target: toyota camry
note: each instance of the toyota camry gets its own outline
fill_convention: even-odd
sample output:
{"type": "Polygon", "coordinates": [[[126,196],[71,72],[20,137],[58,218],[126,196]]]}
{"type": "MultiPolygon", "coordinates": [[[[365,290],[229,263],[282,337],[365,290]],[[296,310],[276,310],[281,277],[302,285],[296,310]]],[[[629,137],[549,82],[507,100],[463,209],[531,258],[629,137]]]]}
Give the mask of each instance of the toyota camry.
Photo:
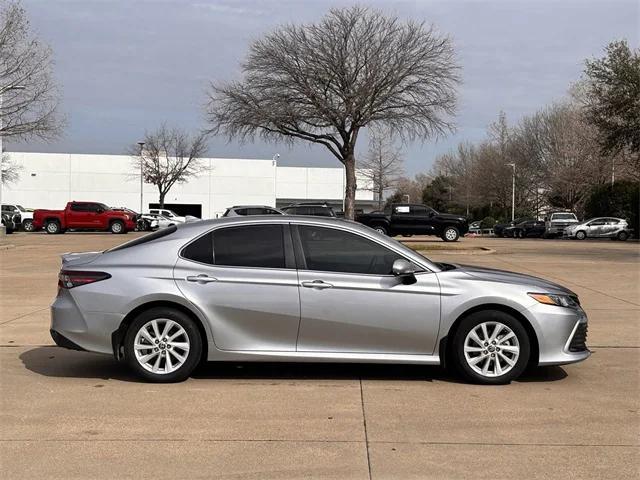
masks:
{"type": "Polygon", "coordinates": [[[502,384],[517,378],[528,366],[568,364],[584,360],[591,354],[586,346],[587,318],[575,293],[547,280],[511,272],[431,261],[400,243],[365,226],[334,218],[283,216],[228,217],[173,226],[136,239],[106,251],[63,254],[58,293],[51,309],[51,335],[58,346],[113,355],[130,366],[141,378],[156,382],[184,381],[201,361],[355,362],[447,365],[475,383],[502,384]]]}

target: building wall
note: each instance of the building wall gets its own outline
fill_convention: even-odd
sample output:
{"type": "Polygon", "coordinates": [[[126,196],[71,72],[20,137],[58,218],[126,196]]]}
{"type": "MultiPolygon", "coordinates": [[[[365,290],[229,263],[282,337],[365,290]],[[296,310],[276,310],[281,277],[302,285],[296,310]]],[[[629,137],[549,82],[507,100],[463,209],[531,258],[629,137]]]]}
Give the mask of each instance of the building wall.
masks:
{"type": "MultiPolygon", "coordinates": [[[[203,160],[208,167],[206,172],[184,184],[175,185],[164,200],[168,203],[201,204],[204,218],[213,218],[224,213],[227,207],[234,205],[253,204],[276,205],[276,198],[341,200],[344,190],[344,173],[342,168],[280,167],[272,160],[249,159],[208,158],[203,160]]],[[[3,186],[3,202],[20,204],[26,207],[61,209],[71,200],[89,200],[102,202],[115,207],[126,207],[138,211],[140,207],[140,195],[139,176],[132,170],[131,157],[123,155],[69,154],[34,153],[13,152],[9,154],[11,161],[22,166],[18,182],[3,186]]],[[[158,193],[155,186],[144,184],[144,209],[158,201],[158,193]]],[[[372,200],[374,195],[368,191],[357,191],[357,199],[372,200]]]]}

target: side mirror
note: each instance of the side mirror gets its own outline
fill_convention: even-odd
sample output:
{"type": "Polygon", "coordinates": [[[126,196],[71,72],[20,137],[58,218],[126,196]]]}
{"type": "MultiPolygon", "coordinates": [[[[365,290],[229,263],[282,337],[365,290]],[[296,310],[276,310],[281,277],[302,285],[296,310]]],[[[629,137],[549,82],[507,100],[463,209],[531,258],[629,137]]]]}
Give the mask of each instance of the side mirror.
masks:
{"type": "Polygon", "coordinates": [[[398,259],[394,261],[392,268],[393,275],[400,278],[404,284],[412,284],[416,282],[415,274],[415,270],[412,264],[406,260],[402,259],[398,259]]]}
{"type": "Polygon", "coordinates": [[[98,208],[96,211],[96,213],[100,214],[104,213],[104,209],[102,208],[98,208]]]}

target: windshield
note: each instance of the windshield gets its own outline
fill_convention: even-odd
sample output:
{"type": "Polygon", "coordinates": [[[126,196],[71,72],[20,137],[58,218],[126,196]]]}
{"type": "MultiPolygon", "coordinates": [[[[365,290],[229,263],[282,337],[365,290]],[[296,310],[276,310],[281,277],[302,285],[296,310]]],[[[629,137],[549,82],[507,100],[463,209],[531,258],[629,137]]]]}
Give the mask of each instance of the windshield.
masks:
{"type": "Polygon", "coordinates": [[[16,206],[18,209],[19,210],[22,212],[26,212],[26,209],[20,205],[16,205],[16,206]]]}
{"type": "Polygon", "coordinates": [[[576,219],[576,216],[574,214],[570,213],[559,213],[557,214],[553,214],[552,219],[559,219],[563,220],[567,219],[574,220],[576,219]]]}

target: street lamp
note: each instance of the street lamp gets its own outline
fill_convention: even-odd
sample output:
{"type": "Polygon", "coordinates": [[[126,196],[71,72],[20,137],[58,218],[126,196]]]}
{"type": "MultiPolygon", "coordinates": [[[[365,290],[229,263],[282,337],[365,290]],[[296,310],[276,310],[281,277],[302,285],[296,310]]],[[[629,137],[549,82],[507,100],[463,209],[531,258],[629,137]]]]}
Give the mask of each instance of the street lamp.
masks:
{"type": "Polygon", "coordinates": [[[508,163],[507,166],[511,166],[513,168],[512,179],[512,222],[514,221],[515,217],[515,167],[516,169],[515,163],[508,163]]]}
{"type": "Polygon", "coordinates": [[[143,186],[144,182],[143,167],[143,155],[142,157],[144,143],[146,142],[140,141],[136,143],[139,145],[140,149],[139,148],[140,154],[140,208],[139,213],[142,214],[143,212],[143,186]]]}
{"type": "Polygon", "coordinates": [[[26,87],[22,85],[8,85],[10,86],[1,87],[0,90],[0,208],[2,204],[2,194],[4,178],[3,159],[3,139],[4,135],[3,128],[3,114],[2,110],[3,106],[3,96],[6,91],[17,90],[24,90],[26,87]]]}

